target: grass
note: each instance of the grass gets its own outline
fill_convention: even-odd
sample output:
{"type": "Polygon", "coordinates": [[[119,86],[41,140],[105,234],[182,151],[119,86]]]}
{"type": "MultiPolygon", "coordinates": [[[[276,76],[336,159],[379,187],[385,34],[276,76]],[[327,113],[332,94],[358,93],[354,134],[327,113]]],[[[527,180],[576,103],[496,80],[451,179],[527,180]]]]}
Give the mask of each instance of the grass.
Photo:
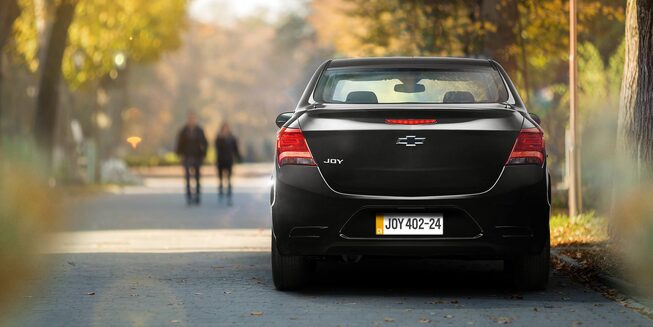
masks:
{"type": "Polygon", "coordinates": [[[550,220],[551,240],[552,247],[566,246],[589,245],[593,245],[598,243],[602,243],[608,240],[607,225],[607,219],[596,215],[592,212],[588,212],[575,217],[571,217],[560,214],[552,216],[550,220]]]}

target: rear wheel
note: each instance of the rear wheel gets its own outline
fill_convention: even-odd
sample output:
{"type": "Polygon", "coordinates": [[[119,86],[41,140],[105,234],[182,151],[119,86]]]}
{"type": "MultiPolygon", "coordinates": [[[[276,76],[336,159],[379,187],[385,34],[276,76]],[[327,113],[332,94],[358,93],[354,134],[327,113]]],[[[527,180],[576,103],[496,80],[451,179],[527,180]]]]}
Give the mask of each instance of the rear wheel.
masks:
{"type": "Polygon", "coordinates": [[[307,282],[310,271],[310,264],[304,256],[283,255],[279,253],[276,242],[276,238],[272,235],[272,243],[271,258],[273,281],[276,289],[282,291],[291,291],[301,289],[307,282]]]}
{"type": "Polygon", "coordinates": [[[550,241],[548,236],[545,245],[540,253],[531,255],[525,255],[506,261],[506,268],[511,276],[514,286],[521,290],[541,290],[546,289],[548,283],[550,270],[550,241]]]}

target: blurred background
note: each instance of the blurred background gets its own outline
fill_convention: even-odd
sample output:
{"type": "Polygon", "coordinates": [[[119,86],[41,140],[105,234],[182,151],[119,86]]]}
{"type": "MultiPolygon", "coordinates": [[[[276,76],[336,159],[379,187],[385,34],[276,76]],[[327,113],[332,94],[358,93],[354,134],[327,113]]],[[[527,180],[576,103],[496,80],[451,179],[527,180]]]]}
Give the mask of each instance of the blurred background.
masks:
{"type": "MultiPolygon", "coordinates": [[[[471,0],[467,1],[312,0],[265,1],[177,0],[145,1],[135,0],[3,0],[18,4],[16,20],[3,37],[0,109],[0,132],[4,141],[32,139],[40,129],[52,129],[51,149],[56,181],[87,183],[102,181],[102,167],[115,158],[135,167],[177,164],[173,152],[175,132],[182,125],[186,111],[196,110],[211,140],[221,122],[227,120],[240,137],[245,162],[271,161],[274,150],[274,119],[278,113],[293,110],[307,80],[318,64],[329,58],[367,56],[459,56],[497,59],[507,70],[532,111],[543,118],[555,190],[566,189],[565,139],[568,116],[568,4],[564,1],[471,0]],[[42,72],[47,64],[62,70],[61,82],[42,72]],[[69,33],[65,46],[49,30],[65,28],[69,33]],[[72,13],[59,16],[57,11],[69,3],[72,13]],[[129,144],[130,137],[141,142],[129,144]]],[[[624,28],[625,2],[596,0],[579,3],[579,65],[581,133],[586,136],[601,111],[616,117],[624,58],[624,28]]],[[[582,181],[587,187],[582,203],[589,209],[597,204],[597,194],[592,187],[595,162],[585,162],[582,181]]],[[[556,197],[556,205],[565,206],[566,196],[556,197]]],[[[610,143],[603,150],[610,151],[610,143]]]]}
{"type": "MultiPolygon", "coordinates": [[[[561,0],[470,0],[458,1],[426,0],[85,0],[1,0],[0,7],[0,148],[3,167],[0,197],[3,226],[13,226],[27,233],[50,229],[57,211],[57,197],[104,185],[141,184],[138,173],[154,167],[178,165],[173,143],[188,111],[196,111],[210,141],[215,138],[220,123],[228,121],[239,138],[244,163],[273,162],[277,114],[294,109],[306,83],[318,64],[329,58],[371,56],[450,56],[492,58],[501,63],[518,87],[530,111],[540,116],[545,131],[553,189],[553,243],[562,246],[582,245],[601,246],[578,255],[605,257],[609,223],[604,218],[623,202],[614,203],[615,152],[619,103],[625,56],[626,1],[584,0],[578,4],[578,147],[580,151],[580,216],[567,217],[567,191],[569,184],[569,2],[561,0]],[[13,194],[18,184],[29,175],[41,199],[36,203],[29,193],[13,194]],[[30,216],[37,222],[20,229],[11,217],[30,216]],[[26,209],[28,202],[38,206],[39,210],[26,209]],[[51,212],[50,218],[38,212],[51,212]]],[[[630,226],[651,240],[651,207],[638,207],[630,226]]],[[[1,241],[18,248],[25,247],[11,240],[17,235],[0,225],[1,241]]],[[[576,248],[560,248],[571,257],[580,253],[576,248]]],[[[651,245],[637,249],[645,258],[651,245]]],[[[636,191],[633,198],[646,198],[644,191],[636,191]]],[[[620,264],[608,260],[609,270],[620,264]]],[[[210,149],[207,164],[215,158],[210,149]]]]}

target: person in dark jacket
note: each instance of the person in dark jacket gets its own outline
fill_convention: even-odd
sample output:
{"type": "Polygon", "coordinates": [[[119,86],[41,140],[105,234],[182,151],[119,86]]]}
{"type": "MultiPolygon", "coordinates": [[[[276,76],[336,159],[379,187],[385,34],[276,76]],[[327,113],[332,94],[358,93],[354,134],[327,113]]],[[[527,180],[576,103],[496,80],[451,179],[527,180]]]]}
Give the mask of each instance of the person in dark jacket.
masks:
{"type": "Polygon", "coordinates": [[[200,171],[202,164],[207,152],[208,143],[203,130],[197,123],[197,115],[193,112],[189,112],[187,116],[187,121],[185,125],[178,134],[176,146],[176,152],[181,158],[181,162],[183,166],[184,170],[186,186],[186,197],[188,205],[196,204],[200,204],[200,171]],[[195,191],[193,195],[191,184],[191,175],[193,175],[195,182],[195,191]]]}
{"type": "Polygon", "coordinates": [[[219,181],[219,198],[222,199],[224,194],[223,189],[223,179],[226,179],[228,204],[231,204],[232,188],[231,180],[232,168],[235,160],[241,161],[241,158],[236,137],[232,133],[229,126],[225,121],[222,125],[215,141],[216,157],[216,162],[219,181]]]}

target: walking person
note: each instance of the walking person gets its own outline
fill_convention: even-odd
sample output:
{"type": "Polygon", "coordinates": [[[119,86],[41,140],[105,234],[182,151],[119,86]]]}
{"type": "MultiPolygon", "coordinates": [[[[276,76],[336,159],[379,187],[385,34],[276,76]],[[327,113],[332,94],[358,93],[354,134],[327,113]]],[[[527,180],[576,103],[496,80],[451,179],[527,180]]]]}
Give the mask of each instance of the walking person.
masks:
{"type": "Polygon", "coordinates": [[[216,157],[216,162],[219,181],[219,199],[222,200],[224,196],[223,182],[226,178],[227,190],[227,197],[228,205],[232,205],[232,190],[231,177],[234,160],[241,161],[241,158],[238,146],[238,141],[231,131],[229,126],[225,121],[222,125],[215,141],[216,157]]]}
{"type": "Polygon", "coordinates": [[[180,156],[184,171],[186,187],[186,199],[189,206],[193,204],[199,205],[200,201],[200,182],[201,174],[200,170],[207,152],[208,143],[203,130],[197,123],[197,113],[190,111],[187,116],[187,120],[185,125],[180,131],[177,138],[176,149],[177,156],[180,156]],[[192,177],[195,181],[194,194],[191,184],[192,177]]]}

